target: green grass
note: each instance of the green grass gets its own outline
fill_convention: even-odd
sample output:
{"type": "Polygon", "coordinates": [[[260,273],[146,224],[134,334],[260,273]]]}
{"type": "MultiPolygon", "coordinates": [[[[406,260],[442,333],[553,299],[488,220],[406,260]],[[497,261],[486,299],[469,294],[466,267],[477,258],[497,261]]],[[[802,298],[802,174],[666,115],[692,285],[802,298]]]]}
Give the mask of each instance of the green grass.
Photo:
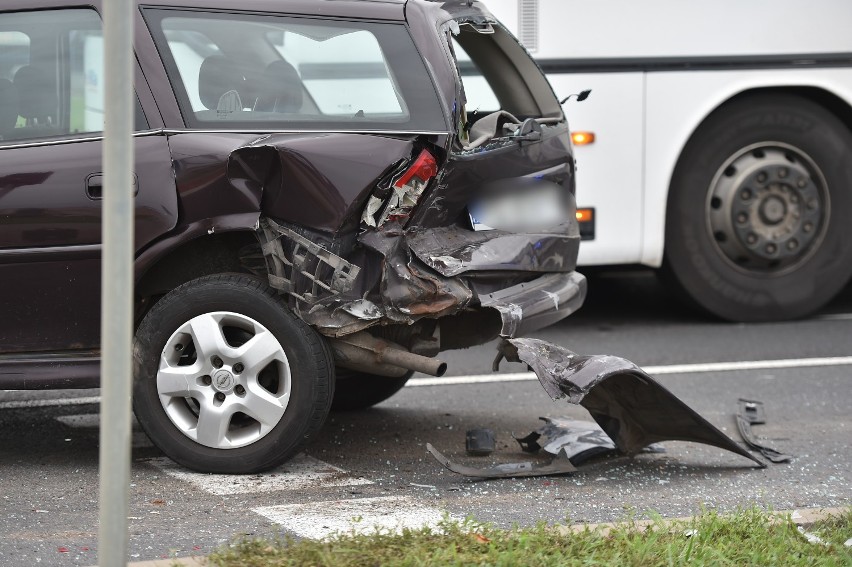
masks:
{"type": "Polygon", "coordinates": [[[378,533],[369,535],[341,534],[324,541],[300,540],[285,537],[277,540],[243,539],[221,549],[209,557],[210,564],[223,567],[334,566],[416,566],[439,565],[525,566],[618,565],[624,566],[713,565],[852,566],[852,549],[843,545],[852,535],[852,507],[839,517],[815,523],[806,530],[821,537],[827,545],[808,543],[790,520],[753,508],[728,515],[706,512],[689,521],[655,521],[648,527],[629,521],[612,529],[559,530],[543,524],[530,528],[500,529],[469,520],[461,523],[445,521],[439,530],[409,530],[400,534],[378,533]]]}

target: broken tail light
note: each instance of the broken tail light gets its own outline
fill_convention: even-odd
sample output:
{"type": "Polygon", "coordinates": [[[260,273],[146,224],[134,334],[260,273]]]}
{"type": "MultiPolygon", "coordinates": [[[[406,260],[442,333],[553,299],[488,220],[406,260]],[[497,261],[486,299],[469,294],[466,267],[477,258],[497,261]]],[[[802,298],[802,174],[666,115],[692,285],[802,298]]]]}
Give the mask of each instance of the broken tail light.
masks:
{"type": "Polygon", "coordinates": [[[431,153],[423,149],[414,161],[392,184],[392,190],[377,224],[373,215],[382,205],[376,196],[372,196],[361,219],[369,226],[380,226],[388,221],[397,221],[403,223],[409,218],[411,210],[415,207],[430,181],[437,175],[438,169],[437,161],[431,153]]]}

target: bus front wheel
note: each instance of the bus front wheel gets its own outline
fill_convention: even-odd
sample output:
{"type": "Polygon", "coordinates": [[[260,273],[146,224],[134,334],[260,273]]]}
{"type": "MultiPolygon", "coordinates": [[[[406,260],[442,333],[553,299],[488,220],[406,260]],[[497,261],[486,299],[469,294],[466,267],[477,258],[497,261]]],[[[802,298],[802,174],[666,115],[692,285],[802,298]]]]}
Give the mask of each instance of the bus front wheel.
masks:
{"type": "Polygon", "coordinates": [[[699,307],[721,318],[738,321],[765,321],[797,318],[809,315],[824,305],[851,279],[852,267],[852,133],[829,111],[806,98],[790,94],[744,96],[723,106],[707,118],[684,149],[674,173],[667,209],[665,271],[699,307]]]}

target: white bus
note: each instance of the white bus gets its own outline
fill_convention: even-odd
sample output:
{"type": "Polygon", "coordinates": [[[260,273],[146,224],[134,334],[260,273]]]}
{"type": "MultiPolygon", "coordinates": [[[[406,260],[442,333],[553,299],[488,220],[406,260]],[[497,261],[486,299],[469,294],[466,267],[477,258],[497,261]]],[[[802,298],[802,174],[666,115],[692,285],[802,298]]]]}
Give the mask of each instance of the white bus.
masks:
{"type": "Polygon", "coordinates": [[[588,133],[576,149],[578,206],[586,208],[588,240],[579,249],[582,266],[641,265],[660,268],[699,305],[722,318],[745,321],[774,320],[805,316],[826,303],[851,279],[852,263],[852,0],[485,0],[488,7],[531,50],[561,98],[584,89],[593,89],[585,102],[564,104],[573,131],[588,133]]]}

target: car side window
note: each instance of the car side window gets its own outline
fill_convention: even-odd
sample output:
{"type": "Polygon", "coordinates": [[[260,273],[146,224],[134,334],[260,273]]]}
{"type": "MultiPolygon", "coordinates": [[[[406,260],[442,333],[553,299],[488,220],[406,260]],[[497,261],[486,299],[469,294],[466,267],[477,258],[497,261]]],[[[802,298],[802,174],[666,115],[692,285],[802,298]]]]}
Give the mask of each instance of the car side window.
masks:
{"type": "Polygon", "coordinates": [[[396,116],[402,115],[405,111],[399,92],[391,75],[377,38],[369,31],[355,29],[320,41],[312,37],[285,30],[279,33],[269,32],[266,37],[284,59],[290,61],[300,72],[303,85],[323,114],[348,116],[360,112],[364,114],[396,116]]]}
{"type": "MultiPolygon", "coordinates": [[[[7,13],[0,18],[0,143],[7,141],[20,141],[98,132],[102,132],[104,119],[103,40],[101,19],[96,11],[89,9],[60,10],[7,13]]],[[[137,108],[137,127],[145,128],[144,115],[140,124],[141,109],[137,108]]]]}
{"type": "Polygon", "coordinates": [[[198,12],[144,8],[143,13],[157,44],[188,127],[263,128],[405,129],[442,130],[445,125],[439,102],[427,71],[405,26],[392,23],[297,17],[274,14],[198,12]]]}

